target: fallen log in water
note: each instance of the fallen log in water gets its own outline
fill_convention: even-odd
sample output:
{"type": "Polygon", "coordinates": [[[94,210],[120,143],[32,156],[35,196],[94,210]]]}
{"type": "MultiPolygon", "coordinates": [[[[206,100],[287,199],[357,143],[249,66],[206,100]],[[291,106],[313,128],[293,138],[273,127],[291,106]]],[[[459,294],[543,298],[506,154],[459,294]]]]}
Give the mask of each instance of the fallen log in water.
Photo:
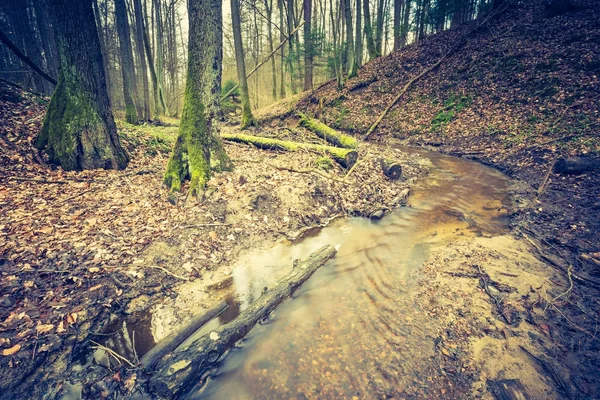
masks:
{"type": "Polygon", "coordinates": [[[381,159],[380,164],[383,172],[385,176],[392,180],[396,180],[400,178],[402,174],[402,169],[401,165],[396,163],[393,161],[385,159],[381,159]]]}
{"type": "Polygon", "coordinates": [[[325,246],[311,255],[308,259],[295,266],[290,273],[279,282],[275,287],[264,294],[247,308],[235,319],[193,342],[188,348],[174,351],[159,367],[149,382],[149,389],[157,395],[167,398],[177,398],[197,382],[199,378],[216,365],[220,359],[237,341],[241,339],[261,320],[266,317],[282,302],[286,299],[321,266],[336,255],[336,250],[330,246],[325,246]]]}
{"type": "Polygon", "coordinates": [[[343,148],[354,149],[357,147],[358,143],[356,139],[350,136],[341,133],[316,119],[310,118],[303,114],[299,113],[300,120],[299,124],[334,146],[343,148]]]}
{"type": "Polygon", "coordinates": [[[221,133],[221,137],[225,140],[239,143],[250,144],[262,149],[271,150],[292,151],[305,150],[321,154],[325,153],[332,157],[337,162],[345,168],[351,168],[357,161],[358,155],[355,150],[315,144],[295,142],[242,134],[231,134],[221,133]]]}
{"type": "Polygon", "coordinates": [[[160,341],[141,358],[140,362],[143,368],[147,371],[151,370],[158,361],[167,354],[174,350],[207,323],[224,312],[228,308],[228,304],[222,300],[210,308],[205,312],[192,318],[184,327],[179,330],[172,333],[160,341]]]}
{"type": "Polygon", "coordinates": [[[557,160],[554,166],[554,172],[561,174],[580,174],[591,171],[596,170],[600,170],[600,159],[590,158],[561,158],[557,160]]]}

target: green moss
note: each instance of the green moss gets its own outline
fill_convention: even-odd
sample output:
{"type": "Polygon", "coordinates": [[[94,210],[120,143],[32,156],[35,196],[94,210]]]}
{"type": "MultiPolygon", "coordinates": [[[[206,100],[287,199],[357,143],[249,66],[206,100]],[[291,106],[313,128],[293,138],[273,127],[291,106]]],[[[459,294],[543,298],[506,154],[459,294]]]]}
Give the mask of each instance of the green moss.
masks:
{"type": "Polygon", "coordinates": [[[431,122],[431,127],[432,131],[441,131],[443,127],[454,119],[459,113],[472,104],[472,98],[469,96],[459,96],[455,94],[451,94],[443,103],[443,107],[434,117],[431,122]]]}
{"type": "Polygon", "coordinates": [[[130,123],[131,124],[136,124],[138,123],[137,116],[137,112],[134,104],[133,103],[129,103],[126,107],[125,118],[126,122],[130,123]]]}
{"type": "Polygon", "coordinates": [[[250,107],[248,106],[244,106],[243,104],[242,109],[242,115],[241,124],[240,128],[243,130],[248,128],[251,126],[256,125],[256,122],[254,118],[250,107]]]}
{"type": "Polygon", "coordinates": [[[345,135],[337,131],[315,119],[309,118],[302,114],[299,114],[300,118],[300,125],[306,128],[328,142],[338,147],[354,149],[358,144],[357,140],[351,136],[345,135]]]}
{"type": "Polygon", "coordinates": [[[329,158],[324,156],[320,156],[322,157],[317,158],[314,163],[315,167],[328,171],[332,169],[333,167],[333,161],[329,158]]]}
{"type": "Polygon", "coordinates": [[[201,98],[201,94],[188,87],[185,94],[183,111],[177,139],[164,176],[164,183],[172,191],[181,191],[181,183],[186,179],[190,180],[190,194],[197,196],[201,194],[211,176],[211,161],[214,170],[223,171],[232,165],[223,149],[219,140],[212,131],[206,116],[206,108],[201,98]]]}
{"type": "MultiPolygon", "coordinates": [[[[59,164],[66,170],[74,170],[98,168],[123,168],[127,165],[128,157],[120,145],[111,143],[111,127],[102,117],[94,100],[86,93],[78,88],[78,83],[61,76],[51,101],[41,130],[36,142],[37,147],[46,151],[52,163],[59,164]]],[[[116,127],[112,121],[112,127],[116,132],[116,127]]]]}

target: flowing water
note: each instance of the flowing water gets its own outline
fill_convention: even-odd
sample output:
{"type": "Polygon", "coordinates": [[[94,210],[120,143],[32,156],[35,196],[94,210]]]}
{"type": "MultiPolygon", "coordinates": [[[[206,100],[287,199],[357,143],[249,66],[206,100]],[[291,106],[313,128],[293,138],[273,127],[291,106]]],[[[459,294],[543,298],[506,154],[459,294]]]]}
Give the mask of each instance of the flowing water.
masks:
{"type": "Polygon", "coordinates": [[[436,322],[419,309],[414,296],[420,280],[419,269],[429,253],[457,240],[467,240],[475,236],[492,236],[506,232],[508,227],[504,214],[507,197],[507,178],[497,171],[470,161],[428,152],[422,154],[432,161],[429,175],[414,187],[407,207],[401,208],[377,223],[362,219],[342,219],[298,244],[290,245],[281,244],[249,254],[233,268],[233,308],[205,328],[206,332],[229,320],[290,270],[293,259],[305,257],[327,243],[338,248],[337,257],[321,268],[288,300],[275,311],[267,323],[255,327],[239,346],[230,352],[216,373],[189,393],[188,398],[241,399],[285,398],[333,398],[438,397],[440,388],[449,387],[456,383],[434,360],[436,340],[431,331],[436,322]]]}

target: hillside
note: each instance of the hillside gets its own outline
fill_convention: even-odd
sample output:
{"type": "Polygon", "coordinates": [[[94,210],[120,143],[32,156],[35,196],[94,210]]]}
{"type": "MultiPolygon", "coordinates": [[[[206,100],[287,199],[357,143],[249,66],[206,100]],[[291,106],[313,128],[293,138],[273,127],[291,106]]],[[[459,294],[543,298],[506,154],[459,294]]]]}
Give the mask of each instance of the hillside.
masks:
{"type": "Polygon", "coordinates": [[[424,146],[448,153],[477,160],[497,168],[514,178],[512,190],[516,206],[509,213],[513,233],[538,247],[537,256],[573,282],[561,311],[548,309],[553,323],[548,329],[556,347],[546,353],[571,369],[571,380],[584,393],[598,395],[597,372],[599,341],[595,322],[600,310],[597,300],[600,287],[600,175],[597,171],[580,175],[560,175],[549,172],[558,157],[576,156],[594,160],[600,153],[600,12],[593,1],[578,1],[568,13],[546,19],[544,3],[536,2],[512,6],[473,32],[473,28],[482,21],[474,21],[471,25],[447,31],[366,65],[338,91],[334,80],[299,100],[298,109],[318,115],[333,126],[362,137],[408,81],[433,64],[458,41],[469,35],[463,45],[437,68],[415,83],[390,111],[370,139],[384,143],[398,141],[404,144],[424,146]],[[576,353],[575,357],[565,356],[569,350],[576,353]]]}

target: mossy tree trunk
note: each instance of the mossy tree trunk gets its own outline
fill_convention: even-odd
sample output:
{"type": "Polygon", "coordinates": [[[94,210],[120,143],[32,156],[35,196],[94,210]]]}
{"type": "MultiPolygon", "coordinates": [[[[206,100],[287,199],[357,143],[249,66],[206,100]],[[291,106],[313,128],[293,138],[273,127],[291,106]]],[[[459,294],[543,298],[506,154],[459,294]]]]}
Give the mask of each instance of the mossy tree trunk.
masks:
{"type": "Polygon", "coordinates": [[[37,147],[46,151],[52,162],[59,164],[66,170],[76,170],[100,168],[115,169],[126,168],[128,156],[120,144],[107,93],[99,41],[93,14],[91,1],[49,0],[50,9],[53,18],[60,59],[60,73],[58,83],[49,105],[42,129],[36,141],[37,147]]]}
{"type": "Polygon", "coordinates": [[[197,196],[201,194],[206,183],[210,178],[211,170],[220,171],[230,169],[231,163],[224,151],[218,133],[218,115],[220,96],[222,57],[222,2],[207,0],[189,0],[189,19],[188,66],[183,108],[178,137],[165,173],[164,182],[171,191],[179,191],[185,178],[190,180],[190,193],[197,196]]]}
{"type": "Polygon", "coordinates": [[[232,24],[237,71],[238,79],[240,83],[242,112],[241,128],[244,129],[256,124],[251,111],[245,65],[243,46],[241,31],[240,4],[238,0],[231,0],[231,8],[232,24]]]}
{"type": "Polygon", "coordinates": [[[139,108],[139,102],[136,97],[137,89],[134,64],[129,23],[125,0],[115,0],[115,9],[117,29],[118,34],[123,85],[123,92],[126,110],[125,118],[128,123],[137,124],[142,117],[143,112],[139,108]]]}

